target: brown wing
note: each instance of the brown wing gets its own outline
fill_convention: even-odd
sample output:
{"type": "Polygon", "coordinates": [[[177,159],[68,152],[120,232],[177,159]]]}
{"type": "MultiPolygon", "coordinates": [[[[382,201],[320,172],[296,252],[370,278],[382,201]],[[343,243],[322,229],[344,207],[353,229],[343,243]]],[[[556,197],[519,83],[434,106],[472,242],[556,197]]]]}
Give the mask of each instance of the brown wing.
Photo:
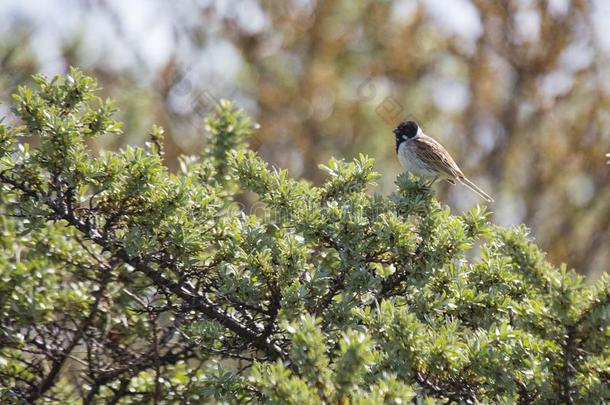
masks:
{"type": "Polygon", "coordinates": [[[442,145],[430,137],[425,135],[421,135],[413,140],[413,145],[417,148],[418,157],[427,165],[434,170],[445,174],[450,177],[454,177],[459,179],[464,177],[463,173],[449,154],[442,145]]]}

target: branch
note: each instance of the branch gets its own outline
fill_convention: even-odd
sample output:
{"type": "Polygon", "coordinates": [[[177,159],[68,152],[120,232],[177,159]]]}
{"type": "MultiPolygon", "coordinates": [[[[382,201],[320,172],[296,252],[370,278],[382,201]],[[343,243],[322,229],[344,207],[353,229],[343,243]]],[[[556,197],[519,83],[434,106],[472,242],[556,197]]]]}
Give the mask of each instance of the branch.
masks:
{"type": "Polygon", "coordinates": [[[95,300],[88,315],[79,326],[70,342],[54,360],[52,364],[51,369],[47,375],[34,391],[28,396],[28,401],[33,402],[45,394],[46,391],[52,387],[65,361],[83,336],[85,332],[92,323],[97,314],[100,301],[107,285],[106,281],[102,279],[99,289],[93,293],[95,300]]]}
{"type": "Polygon", "coordinates": [[[38,201],[42,201],[52,210],[55,215],[53,219],[63,219],[73,226],[104,250],[111,252],[124,263],[133,267],[135,271],[141,272],[149,278],[158,288],[170,291],[201,312],[210,319],[215,320],[226,328],[265,353],[272,361],[279,358],[286,359],[286,355],[281,348],[276,345],[257,330],[252,330],[246,327],[228,313],[221,311],[204,295],[200,296],[195,293],[191,287],[186,284],[178,284],[167,278],[160,272],[151,267],[142,259],[130,256],[119,243],[110,243],[98,229],[93,228],[89,222],[83,221],[76,216],[73,210],[67,210],[64,206],[50,199],[43,199],[34,191],[22,184],[10,178],[4,173],[0,173],[0,180],[38,201]]]}
{"type": "Polygon", "coordinates": [[[575,325],[569,325],[567,328],[567,334],[565,342],[563,346],[563,363],[561,376],[560,399],[567,405],[574,405],[574,400],[572,396],[573,390],[572,382],[575,376],[575,369],[572,363],[576,347],[575,339],[577,330],[575,325]]]}

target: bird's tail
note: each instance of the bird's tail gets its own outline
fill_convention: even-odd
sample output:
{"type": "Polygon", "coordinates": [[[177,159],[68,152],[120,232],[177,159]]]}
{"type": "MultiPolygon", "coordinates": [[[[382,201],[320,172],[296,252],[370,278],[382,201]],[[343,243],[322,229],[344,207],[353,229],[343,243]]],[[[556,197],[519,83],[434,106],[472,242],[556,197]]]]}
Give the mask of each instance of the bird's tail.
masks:
{"type": "Polygon", "coordinates": [[[459,179],[460,182],[478,194],[488,202],[490,202],[491,203],[495,201],[486,193],[467,178],[463,177],[464,178],[459,179]]]}

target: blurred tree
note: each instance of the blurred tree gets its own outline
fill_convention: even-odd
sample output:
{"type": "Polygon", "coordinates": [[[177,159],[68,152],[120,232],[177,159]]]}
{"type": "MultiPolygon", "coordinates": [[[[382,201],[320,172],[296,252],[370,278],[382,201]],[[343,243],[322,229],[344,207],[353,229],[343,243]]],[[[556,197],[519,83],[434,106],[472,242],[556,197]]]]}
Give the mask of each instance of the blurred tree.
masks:
{"type": "MultiPolygon", "coordinates": [[[[130,2],[131,6],[119,6],[117,2],[75,2],[72,12],[88,16],[90,22],[105,21],[116,39],[106,52],[116,56],[91,58],[86,51],[95,47],[82,27],[83,39],[67,38],[62,44],[63,65],[86,65],[98,75],[107,95],[112,94],[122,104],[127,137],[102,146],[110,149],[136,140],[154,121],[167,128],[165,160],[175,169],[178,155],[201,147],[202,118],[221,97],[234,99],[257,119],[263,129],[252,144],[266,159],[319,183],[323,175],[316,165],[333,155],[354,156],[363,149],[376,158],[384,189],[389,190],[398,168],[393,152],[391,129],[402,117],[416,117],[427,132],[443,142],[471,177],[494,194],[497,203],[493,208],[495,219],[504,224],[528,223],[554,263],[565,261],[582,271],[597,274],[610,269],[610,184],[603,154],[610,148],[609,55],[603,27],[609,12],[603,1],[565,0],[440,1],[390,0],[386,1],[310,0],[264,1],[244,0],[226,3],[213,1],[191,2],[168,8],[163,2],[130,2]],[[128,15],[134,14],[151,20],[138,26],[128,15]],[[154,22],[154,33],[146,31],[154,22]]],[[[35,34],[25,30],[3,53],[3,71],[17,73],[1,80],[4,94],[13,90],[18,77],[33,70],[39,64],[23,40],[35,34]]],[[[474,197],[458,188],[440,187],[441,198],[461,210],[472,204],[474,197]]]]}

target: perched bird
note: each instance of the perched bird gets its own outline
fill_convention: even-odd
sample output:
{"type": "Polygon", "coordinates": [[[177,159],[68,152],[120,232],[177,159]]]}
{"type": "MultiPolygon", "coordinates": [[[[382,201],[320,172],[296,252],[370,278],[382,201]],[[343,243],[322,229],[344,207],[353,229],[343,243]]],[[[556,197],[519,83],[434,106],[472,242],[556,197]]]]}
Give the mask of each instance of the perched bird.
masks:
{"type": "Polygon", "coordinates": [[[450,155],[443,146],[432,138],[423,133],[420,127],[413,121],[406,121],[401,123],[393,131],[396,137],[396,152],[401,165],[406,169],[419,176],[427,179],[431,179],[430,186],[438,179],[444,179],[454,185],[457,181],[468,187],[489,202],[494,201],[491,197],[472,182],[466,177],[450,155]]]}

